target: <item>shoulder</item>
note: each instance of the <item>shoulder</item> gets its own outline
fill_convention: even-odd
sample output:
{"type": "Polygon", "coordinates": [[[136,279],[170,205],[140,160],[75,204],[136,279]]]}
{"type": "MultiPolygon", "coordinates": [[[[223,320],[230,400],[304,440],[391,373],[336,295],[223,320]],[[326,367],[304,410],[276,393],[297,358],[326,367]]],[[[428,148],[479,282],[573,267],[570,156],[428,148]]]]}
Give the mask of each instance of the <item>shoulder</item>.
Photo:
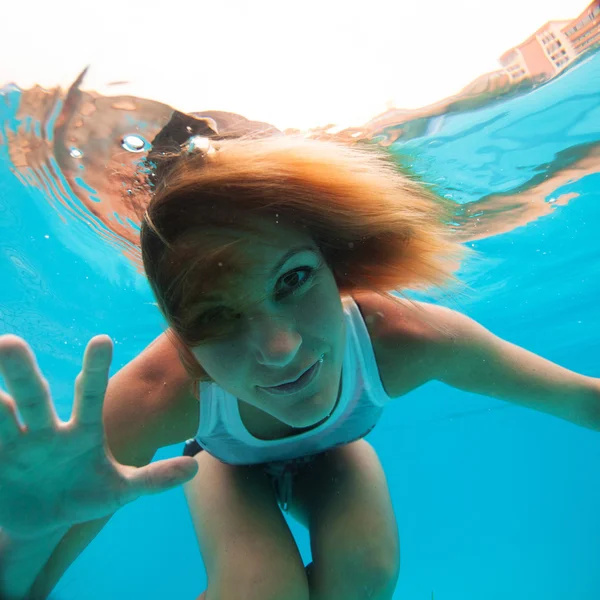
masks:
{"type": "Polygon", "coordinates": [[[383,295],[366,291],[352,294],[361,312],[371,339],[382,382],[390,397],[401,396],[434,379],[441,357],[451,346],[457,330],[467,318],[459,313],[448,308],[432,304],[407,300],[389,295],[383,295]]]}
{"type": "Polygon", "coordinates": [[[108,445],[115,458],[122,463],[138,466],[149,463],[159,448],[185,441],[196,433],[199,421],[199,402],[193,391],[193,382],[182,365],[177,350],[164,333],[111,378],[107,390],[103,414],[108,445]]]}

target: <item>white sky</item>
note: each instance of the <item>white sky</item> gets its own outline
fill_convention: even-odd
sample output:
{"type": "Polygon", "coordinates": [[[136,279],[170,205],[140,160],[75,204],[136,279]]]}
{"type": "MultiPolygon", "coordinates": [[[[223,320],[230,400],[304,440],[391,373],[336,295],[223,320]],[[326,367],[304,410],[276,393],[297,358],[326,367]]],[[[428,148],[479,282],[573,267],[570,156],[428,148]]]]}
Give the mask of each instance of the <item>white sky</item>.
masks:
{"type": "Polygon", "coordinates": [[[478,75],[498,68],[497,58],[507,49],[521,42],[548,20],[576,17],[591,0],[504,0],[500,2],[431,0],[256,0],[252,2],[241,0],[102,0],[96,3],[84,0],[16,0],[2,6],[3,25],[0,46],[0,85],[12,81],[25,88],[37,82],[44,86],[68,85],[86,64],[92,65],[83,87],[111,94],[129,93],[165,102],[185,111],[214,109],[234,111],[252,119],[265,120],[278,126],[306,128],[322,124],[359,125],[386,109],[388,103],[404,108],[419,107],[453,94],[478,75]],[[103,84],[119,80],[131,81],[130,85],[108,88],[103,84]]]}

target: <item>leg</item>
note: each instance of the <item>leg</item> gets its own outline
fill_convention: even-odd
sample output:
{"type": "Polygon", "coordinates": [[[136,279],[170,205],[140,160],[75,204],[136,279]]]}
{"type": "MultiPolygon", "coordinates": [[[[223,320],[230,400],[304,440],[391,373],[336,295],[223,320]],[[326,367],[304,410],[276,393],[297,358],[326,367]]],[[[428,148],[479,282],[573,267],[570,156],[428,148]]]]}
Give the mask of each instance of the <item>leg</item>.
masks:
{"type": "Polygon", "coordinates": [[[199,600],[309,600],[308,584],[303,564],[293,537],[277,505],[269,480],[260,467],[239,467],[223,464],[204,451],[194,456],[200,467],[195,478],[184,486],[185,492],[208,577],[208,588],[199,600]]]}
{"type": "Polygon", "coordinates": [[[392,600],[399,572],[399,542],[397,526],[384,472],[373,448],[362,440],[348,445],[336,448],[317,457],[299,472],[295,478],[291,514],[309,528],[313,561],[307,569],[311,600],[336,600],[340,598],[347,600],[392,600]]]}

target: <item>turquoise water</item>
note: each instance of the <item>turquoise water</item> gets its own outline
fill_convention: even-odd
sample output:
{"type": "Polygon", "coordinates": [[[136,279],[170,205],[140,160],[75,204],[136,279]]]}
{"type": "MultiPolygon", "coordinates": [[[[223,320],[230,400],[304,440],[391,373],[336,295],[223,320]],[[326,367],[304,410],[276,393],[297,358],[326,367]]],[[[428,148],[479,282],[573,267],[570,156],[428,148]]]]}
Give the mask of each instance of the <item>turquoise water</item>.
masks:
{"type": "MultiPolygon", "coordinates": [[[[396,598],[414,600],[466,600],[597,599],[600,586],[600,474],[600,435],[544,415],[432,383],[394,402],[368,439],[378,450],[389,479],[401,536],[402,564],[396,598]]],[[[476,235],[470,243],[480,255],[463,270],[471,292],[445,301],[469,314],[497,334],[576,371],[600,377],[598,298],[600,294],[600,161],[593,152],[600,146],[600,54],[594,55],[549,84],[524,95],[484,109],[432,119],[426,135],[391,147],[419,173],[468,211],[468,226],[479,220],[498,233],[476,235]]],[[[29,340],[50,383],[61,418],[70,414],[73,381],[78,372],[84,345],[93,334],[108,333],[116,343],[114,370],[128,362],[162,331],[163,324],[144,279],[102,232],[102,226],[70,195],[68,205],[50,202],[47,194],[16,176],[8,156],[6,139],[23,124],[15,120],[20,91],[8,88],[0,98],[1,135],[0,158],[0,332],[14,332],[29,340]]],[[[57,599],[194,598],[205,588],[205,575],[181,489],[143,499],[121,510],[66,574],[52,597],[57,599]]],[[[306,532],[292,522],[305,561],[311,559],[306,532]]],[[[164,448],[156,458],[178,455],[181,447],[164,448]]]]}

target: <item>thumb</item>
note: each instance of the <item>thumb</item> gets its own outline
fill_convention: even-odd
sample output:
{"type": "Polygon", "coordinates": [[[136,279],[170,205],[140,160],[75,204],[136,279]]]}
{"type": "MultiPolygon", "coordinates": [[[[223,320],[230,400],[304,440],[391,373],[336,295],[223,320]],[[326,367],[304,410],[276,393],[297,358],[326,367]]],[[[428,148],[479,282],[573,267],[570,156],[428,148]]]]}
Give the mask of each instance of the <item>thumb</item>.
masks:
{"type": "Polygon", "coordinates": [[[126,501],[131,501],[136,498],[143,495],[160,493],[181,485],[192,479],[196,474],[198,470],[198,465],[195,459],[188,457],[179,457],[175,458],[158,461],[137,469],[134,473],[129,476],[129,487],[128,494],[131,497],[126,501]]]}

